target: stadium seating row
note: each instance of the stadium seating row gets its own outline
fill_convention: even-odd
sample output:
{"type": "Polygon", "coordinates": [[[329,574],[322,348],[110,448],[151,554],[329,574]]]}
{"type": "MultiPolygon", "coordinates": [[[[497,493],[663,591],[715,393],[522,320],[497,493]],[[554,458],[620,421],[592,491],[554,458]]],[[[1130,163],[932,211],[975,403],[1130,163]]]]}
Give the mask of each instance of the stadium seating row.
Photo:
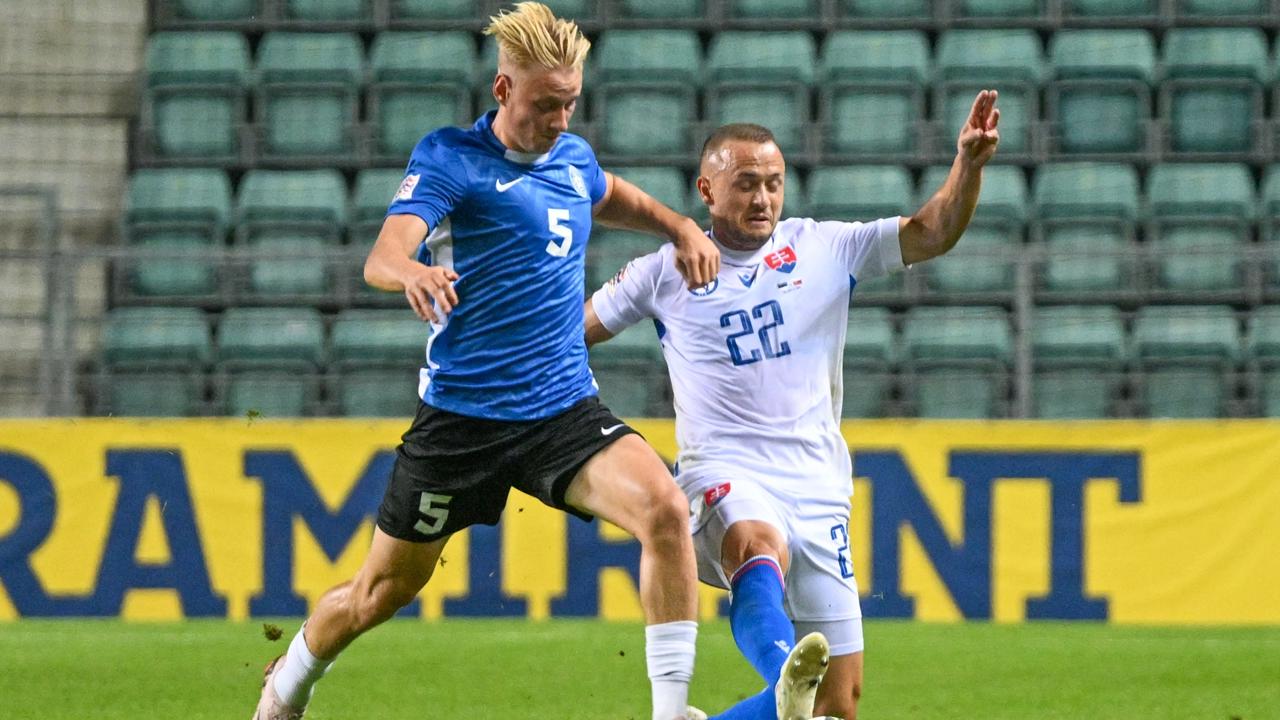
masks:
{"type": "MultiPolygon", "coordinates": [[[[207,315],[193,308],[120,308],[110,312],[104,332],[99,402],[115,414],[194,414],[206,403],[203,388],[207,370],[213,368],[214,408],[234,416],[254,411],[273,416],[320,413],[320,372],[327,368],[335,380],[330,390],[339,414],[406,414],[412,407],[412,368],[420,362],[428,330],[405,310],[347,310],[335,316],[327,333],[323,317],[312,308],[231,308],[217,317],[216,341],[207,315]]],[[[1104,417],[1113,413],[1125,372],[1139,368],[1145,409],[1155,417],[1234,414],[1232,380],[1241,370],[1258,370],[1261,412],[1280,417],[1280,305],[1259,308],[1243,323],[1226,306],[1144,307],[1134,314],[1129,332],[1125,317],[1113,307],[1053,306],[1034,309],[1031,335],[1036,417],[1104,417]]],[[[896,320],[885,308],[854,308],[845,345],[847,416],[879,416],[885,412],[895,372],[903,378],[914,413],[932,417],[995,417],[1007,414],[1006,397],[1014,351],[1009,319],[1003,309],[991,307],[915,307],[896,320]]],[[[639,326],[592,350],[592,364],[605,397],[622,414],[636,416],[662,412],[669,399],[659,348],[650,329],[639,326]]]]}
{"type": "MultiPolygon", "coordinates": [[[[545,0],[558,14],[585,23],[643,21],[689,22],[698,20],[803,23],[807,21],[904,22],[924,23],[943,13],[948,21],[1008,21],[1034,23],[1054,14],[1055,19],[1116,22],[1155,21],[1163,14],[1190,21],[1263,20],[1273,11],[1269,0],[1064,0],[1061,4],[1045,0],[959,0],[935,3],[930,0],[837,0],[829,10],[823,0],[618,0],[611,2],[590,2],[586,0],[545,0]]],[[[229,22],[251,27],[262,24],[283,22],[329,26],[340,22],[366,28],[377,24],[383,13],[390,24],[453,24],[466,21],[482,24],[493,10],[493,3],[474,0],[171,0],[160,22],[168,24],[229,22]]]]}
{"type": "MultiPolygon", "coordinates": [[[[1264,33],[1258,28],[1177,28],[1166,33],[1159,62],[1154,37],[1144,29],[1066,30],[1052,34],[1047,55],[1036,32],[1024,29],[952,30],[940,34],[934,51],[922,31],[839,31],[828,34],[820,52],[810,33],[729,31],[714,34],[704,60],[699,35],[689,30],[613,30],[602,35],[592,62],[587,108],[577,116],[575,130],[592,136],[601,154],[663,159],[686,164],[705,123],[752,120],[773,128],[783,148],[805,162],[928,154],[930,148],[947,149],[980,86],[1002,89],[1002,159],[1048,154],[1125,155],[1142,162],[1152,153],[1266,155],[1273,135],[1266,122],[1267,92],[1276,73],[1264,33]]],[[[486,41],[477,60],[474,35],[460,32],[382,32],[373,40],[366,68],[364,48],[356,34],[271,32],[262,38],[253,64],[247,37],[235,32],[166,32],[153,35],[148,46],[141,154],[145,164],[197,158],[234,165],[253,165],[253,157],[274,164],[401,162],[422,134],[435,127],[465,123],[486,106],[495,45],[486,41]]]]}

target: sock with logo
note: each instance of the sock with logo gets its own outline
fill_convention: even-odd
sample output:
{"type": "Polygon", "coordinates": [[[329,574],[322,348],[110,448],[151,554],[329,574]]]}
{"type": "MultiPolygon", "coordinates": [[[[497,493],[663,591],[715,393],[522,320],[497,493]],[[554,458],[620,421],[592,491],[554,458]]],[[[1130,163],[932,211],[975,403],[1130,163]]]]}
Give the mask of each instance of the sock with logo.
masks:
{"type": "Polygon", "coordinates": [[[774,558],[762,555],[751,558],[736,570],[731,580],[730,623],[735,641],[743,655],[767,683],[764,691],[741,702],[714,718],[714,720],[773,720],[776,716],[774,689],[786,659],[795,641],[794,627],[786,614],[783,603],[784,583],[781,568],[774,558]]]}

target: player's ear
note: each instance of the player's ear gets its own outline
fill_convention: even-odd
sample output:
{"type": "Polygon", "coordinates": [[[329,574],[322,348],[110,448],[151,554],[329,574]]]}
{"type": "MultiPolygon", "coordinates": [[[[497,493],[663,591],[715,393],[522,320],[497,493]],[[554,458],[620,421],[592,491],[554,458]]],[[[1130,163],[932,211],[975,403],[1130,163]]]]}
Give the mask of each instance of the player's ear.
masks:
{"type": "Polygon", "coordinates": [[[492,87],[492,93],[495,100],[501,105],[505,105],[510,95],[511,89],[511,77],[500,72],[495,75],[492,87]]]}
{"type": "Polygon", "coordinates": [[[699,176],[696,181],[696,186],[701,199],[705,205],[710,206],[714,203],[709,179],[704,176],[699,176]]]}

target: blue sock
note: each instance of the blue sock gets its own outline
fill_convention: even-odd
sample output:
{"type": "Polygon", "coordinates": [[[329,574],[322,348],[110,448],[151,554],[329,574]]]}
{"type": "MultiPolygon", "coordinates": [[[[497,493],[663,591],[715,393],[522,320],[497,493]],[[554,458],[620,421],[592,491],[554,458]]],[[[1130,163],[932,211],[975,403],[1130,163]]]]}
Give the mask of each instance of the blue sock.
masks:
{"type": "Polygon", "coordinates": [[[748,560],[735,573],[731,583],[730,622],[735,641],[743,655],[767,683],[765,691],[735,705],[713,720],[774,720],[776,713],[773,689],[788,654],[795,641],[794,627],[785,612],[783,604],[784,589],[780,567],[772,557],[758,556],[748,560]]]}

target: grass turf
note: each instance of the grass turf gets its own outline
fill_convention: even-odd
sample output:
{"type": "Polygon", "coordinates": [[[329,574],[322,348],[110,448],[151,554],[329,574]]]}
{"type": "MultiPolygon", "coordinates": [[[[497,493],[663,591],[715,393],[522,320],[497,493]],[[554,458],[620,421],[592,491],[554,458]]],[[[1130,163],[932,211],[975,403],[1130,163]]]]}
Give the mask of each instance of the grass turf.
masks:
{"type": "MultiPolygon", "coordinates": [[[[1280,717],[1280,628],[1154,628],[1075,624],[996,625],[976,623],[950,625],[869,621],[866,693],[860,713],[861,718],[1124,719],[1136,718],[1249,720],[1280,717]]],[[[561,720],[568,717],[648,720],[648,698],[641,626],[587,621],[452,620],[433,624],[395,620],[352,645],[321,684],[307,718],[314,720],[465,718],[561,720]]],[[[257,697],[262,665],[285,647],[298,622],[284,621],[285,636],[275,643],[265,640],[261,624],[212,621],[158,624],[76,620],[0,623],[0,717],[10,720],[38,719],[249,718],[257,697]]],[[[692,702],[712,712],[759,689],[762,683],[737,654],[725,623],[703,623],[699,639],[699,662],[691,693],[692,702]]]]}

